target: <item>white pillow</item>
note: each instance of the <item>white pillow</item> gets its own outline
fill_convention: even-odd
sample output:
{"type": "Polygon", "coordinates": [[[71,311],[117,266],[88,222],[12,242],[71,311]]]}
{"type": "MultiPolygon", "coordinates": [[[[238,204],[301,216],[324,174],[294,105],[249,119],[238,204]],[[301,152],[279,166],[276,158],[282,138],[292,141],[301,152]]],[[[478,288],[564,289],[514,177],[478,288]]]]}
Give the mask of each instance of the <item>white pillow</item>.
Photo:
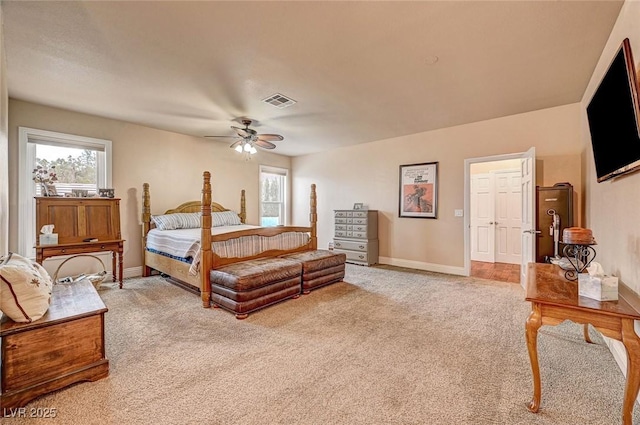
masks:
{"type": "Polygon", "coordinates": [[[198,212],[193,213],[180,213],[152,216],[152,220],[159,230],[169,230],[182,229],[197,228],[201,227],[200,218],[202,213],[198,212]]]}
{"type": "Polygon", "coordinates": [[[233,211],[225,211],[221,212],[213,212],[212,217],[213,227],[226,226],[237,225],[241,225],[242,223],[237,213],[233,211]]]}
{"type": "Polygon", "coordinates": [[[17,254],[11,253],[0,258],[0,309],[15,322],[24,322],[28,323],[40,319],[46,312],[50,305],[53,282],[46,270],[39,264],[17,254]]]}

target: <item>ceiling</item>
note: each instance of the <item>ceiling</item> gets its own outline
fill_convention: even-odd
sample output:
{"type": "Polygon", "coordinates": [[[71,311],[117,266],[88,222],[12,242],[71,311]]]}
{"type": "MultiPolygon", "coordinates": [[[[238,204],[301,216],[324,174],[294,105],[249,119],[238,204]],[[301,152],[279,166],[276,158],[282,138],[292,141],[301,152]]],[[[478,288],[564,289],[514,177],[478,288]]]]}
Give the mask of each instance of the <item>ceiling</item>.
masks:
{"type": "MultiPolygon", "coordinates": [[[[242,117],[252,118],[258,133],[281,133],[285,138],[274,152],[295,156],[572,103],[580,101],[623,3],[618,1],[520,1],[328,2],[324,1],[202,2],[32,2],[2,1],[9,97],[193,135],[233,135],[230,125],[237,125],[242,117]],[[281,110],[261,100],[278,92],[298,101],[295,105],[281,110]]],[[[231,143],[225,139],[206,139],[211,143],[231,143]]]]}

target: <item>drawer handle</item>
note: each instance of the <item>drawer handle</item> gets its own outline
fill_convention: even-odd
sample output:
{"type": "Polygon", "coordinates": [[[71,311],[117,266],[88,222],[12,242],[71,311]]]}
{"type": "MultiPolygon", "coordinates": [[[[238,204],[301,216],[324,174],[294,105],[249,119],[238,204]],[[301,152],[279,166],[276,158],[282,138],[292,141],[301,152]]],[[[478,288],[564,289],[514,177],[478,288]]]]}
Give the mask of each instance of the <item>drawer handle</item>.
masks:
{"type": "Polygon", "coordinates": [[[366,247],[362,245],[359,246],[360,249],[364,249],[366,247]]]}
{"type": "Polygon", "coordinates": [[[336,248],[337,247],[341,247],[341,244],[339,243],[335,243],[336,248]]]}
{"type": "Polygon", "coordinates": [[[105,248],[105,245],[101,245],[100,248],[103,249],[105,248]]]}
{"type": "Polygon", "coordinates": [[[364,256],[363,255],[359,255],[360,260],[361,259],[364,259],[364,256]]]}
{"type": "Polygon", "coordinates": [[[62,251],[60,252],[65,253],[66,251],[66,249],[62,249],[62,251]]]}

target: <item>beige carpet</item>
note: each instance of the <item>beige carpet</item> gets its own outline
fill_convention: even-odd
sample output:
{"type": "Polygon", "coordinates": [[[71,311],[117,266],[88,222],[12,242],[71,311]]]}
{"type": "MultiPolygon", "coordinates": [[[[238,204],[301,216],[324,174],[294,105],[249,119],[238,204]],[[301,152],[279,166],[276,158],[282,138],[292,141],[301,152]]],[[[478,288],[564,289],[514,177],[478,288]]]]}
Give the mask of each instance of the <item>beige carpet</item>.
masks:
{"type": "MultiPolygon", "coordinates": [[[[33,401],[28,408],[47,407],[58,409],[56,419],[31,419],[32,423],[87,424],[556,424],[620,424],[624,377],[599,336],[592,330],[594,345],[583,343],[581,326],[569,323],[541,329],[539,340],[543,386],[542,410],[536,415],[525,410],[532,393],[530,368],[524,336],[524,323],[530,308],[519,285],[385,267],[368,268],[348,265],[345,281],[271,307],[239,321],[226,311],[200,308],[200,298],[157,278],[127,280],[122,291],[109,284],[100,293],[109,309],[106,326],[107,355],[110,361],[110,377],[97,382],[79,384],[33,401]]],[[[6,425],[30,421],[4,418],[6,425]]],[[[640,424],[640,409],[636,405],[634,423],[640,424]]]]}

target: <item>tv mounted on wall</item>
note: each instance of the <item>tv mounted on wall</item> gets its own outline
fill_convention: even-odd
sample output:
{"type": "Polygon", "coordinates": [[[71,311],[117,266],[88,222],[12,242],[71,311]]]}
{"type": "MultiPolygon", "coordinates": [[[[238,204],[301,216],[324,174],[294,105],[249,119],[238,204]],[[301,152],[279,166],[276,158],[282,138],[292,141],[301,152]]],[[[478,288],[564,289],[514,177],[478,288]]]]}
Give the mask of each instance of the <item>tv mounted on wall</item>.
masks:
{"type": "Polygon", "coordinates": [[[593,96],[587,108],[587,112],[597,176],[597,181],[601,182],[632,171],[640,169],[640,102],[638,94],[639,88],[629,40],[625,39],[610,65],[599,86],[593,96]]]}

